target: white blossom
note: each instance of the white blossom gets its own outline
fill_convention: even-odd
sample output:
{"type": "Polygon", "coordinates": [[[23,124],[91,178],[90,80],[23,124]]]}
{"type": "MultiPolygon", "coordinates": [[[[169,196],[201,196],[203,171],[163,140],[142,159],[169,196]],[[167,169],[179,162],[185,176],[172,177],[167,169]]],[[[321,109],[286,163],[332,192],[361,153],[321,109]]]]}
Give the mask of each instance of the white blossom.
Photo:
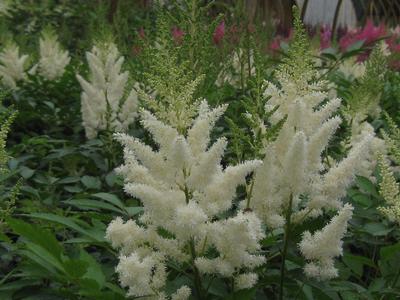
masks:
{"type": "MultiPolygon", "coordinates": [[[[162,283],[158,289],[154,287],[154,280],[147,272],[147,267],[152,265],[161,270],[165,270],[167,259],[179,264],[195,264],[200,273],[218,274],[223,277],[234,277],[244,273],[251,274],[251,270],[265,262],[265,258],[259,255],[260,247],[259,242],[264,236],[261,222],[255,214],[250,212],[239,212],[230,217],[220,217],[231,209],[236,193],[237,186],[245,183],[247,174],[252,173],[261,161],[247,161],[235,166],[221,167],[221,160],[227,141],[222,137],[210,146],[210,132],[218,118],[223,114],[226,106],[210,109],[204,100],[199,106],[198,115],[186,136],[179,134],[176,129],[160,121],[148,111],[141,111],[141,123],[151,134],[157,146],[157,150],[144,144],[139,140],[121,133],[115,135],[124,147],[124,164],[116,170],[125,178],[125,191],[142,202],[144,211],[138,221],[129,220],[125,223],[119,218],[110,223],[107,232],[107,237],[114,247],[121,249],[121,259],[117,269],[123,286],[128,286],[131,295],[140,296],[150,287],[154,288],[153,296],[164,297],[162,283]],[[129,277],[126,264],[131,265],[130,269],[142,267],[145,276],[129,277]],[[210,257],[207,250],[216,249],[217,253],[210,257]],[[161,235],[161,228],[168,238],[161,235]],[[158,261],[154,260],[153,256],[160,257],[158,261]],[[164,268],[157,264],[163,264],[164,268]]],[[[237,288],[246,288],[255,284],[257,278],[251,275],[240,278],[237,288]]],[[[176,299],[188,299],[191,290],[183,287],[170,297],[176,299]]]]}
{"type": "Polygon", "coordinates": [[[268,100],[266,106],[267,111],[277,108],[272,115],[270,120],[274,125],[286,116],[286,120],[274,141],[266,145],[264,163],[256,172],[250,206],[266,225],[272,228],[284,226],[286,209],[290,206],[293,222],[300,222],[307,218],[319,216],[325,210],[337,209],[342,206],[341,199],[345,196],[346,190],[353,182],[356,175],[369,176],[375,164],[375,155],[380,143],[371,130],[364,130],[353,136],[350,153],[337,163],[325,158],[324,153],[342,121],[340,117],[334,115],[340,106],[341,101],[336,98],[330,99],[328,93],[324,91],[325,81],[313,81],[313,72],[309,70],[302,77],[295,80],[291,80],[290,70],[283,69],[279,71],[277,76],[280,83],[280,88],[270,82],[266,83],[265,96],[268,100]]]}
{"type": "Polygon", "coordinates": [[[350,204],[346,204],[332,220],[321,230],[317,231],[312,234],[308,231],[303,233],[302,240],[299,244],[300,250],[308,262],[305,267],[305,272],[307,276],[322,280],[333,278],[337,276],[337,271],[334,266],[334,258],[342,255],[343,250],[342,247],[342,239],[347,230],[347,222],[351,219],[353,208],[350,204]]]}
{"type": "Polygon", "coordinates": [[[235,279],[235,288],[238,290],[243,289],[247,289],[251,288],[256,284],[258,279],[258,275],[255,273],[245,273],[238,275],[235,279]]]}
{"type": "Polygon", "coordinates": [[[9,43],[5,47],[0,54],[0,75],[3,85],[8,88],[13,89],[17,89],[17,82],[26,79],[25,66],[29,55],[24,55],[20,56],[19,51],[19,47],[13,43],[9,43]]]}
{"type": "Polygon", "coordinates": [[[133,123],[137,115],[138,97],[134,87],[129,91],[127,90],[129,73],[127,71],[120,73],[124,59],[119,53],[117,47],[112,43],[107,43],[103,45],[94,46],[91,51],[86,53],[90,74],[88,81],[78,74],[77,78],[81,85],[83,90],[81,97],[81,108],[83,123],[86,132],[86,136],[90,139],[95,138],[99,131],[107,130],[116,132],[128,130],[129,125],[133,123]]]}
{"type": "Polygon", "coordinates": [[[70,57],[68,51],[62,50],[60,45],[55,34],[48,32],[43,34],[39,41],[40,53],[40,57],[38,65],[38,69],[40,74],[44,77],[49,80],[53,80],[57,79],[63,75],[66,67],[70,61],[70,57]]]}
{"type": "Polygon", "coordinates": [[[339,70],[346,78],[351,79],[356,79],[361,77],[365,74],[366,68],[366,67],[365,63],[360,63],[355,61],[355,59],[345,59],[339,66],[339,70]]]}

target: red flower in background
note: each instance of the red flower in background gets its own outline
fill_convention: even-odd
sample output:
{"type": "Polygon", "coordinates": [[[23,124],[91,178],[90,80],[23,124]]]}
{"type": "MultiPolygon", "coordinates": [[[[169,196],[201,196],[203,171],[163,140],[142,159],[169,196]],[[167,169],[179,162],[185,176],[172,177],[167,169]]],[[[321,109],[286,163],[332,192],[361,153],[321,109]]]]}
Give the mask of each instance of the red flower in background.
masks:
{"type": "Polygon", "coordinates": [[[386,35],[386,29],[384,24],[382,23],[378,26],[374,26],[374,25],[372,20],[368,20],[366,24],[362,30],[357,36],[358,41],[359,40],[365,40],[365,44],[368,45],[372,44],[374,42],[380,38],[386,35]]]}
{"type": "Polygon", "coordinates": [[[327,25],[325,25],[320,28],[320,49],[322,50],[331,47],[331,41],[332,33],[331,28],[327,25]]]}
{"type": "Polygon", "coordinates": [[[141,26],[138,30],[138,35],[139,39],[144,40],[146,36],[145,33],[143,26],[142,28],[141,26]]]}
{"type": "Polygon", "coordinates": [[[185,33],[183,30],[176,26],[174,26],[171,31],[174,41],[177,45],[180,45],[182,43],[185,33]]]}
{"type": "Polygon", "coordinates": [[[280,50],[280,46],[282,39],[282,38],[278,36],[274,38],[271,42],[268,48],[274,52],[280,50]]]}
{"type": "Polygon", "coordinates": [[[225,23],[223,20],[216,28],[213,34],[213,40],[216,45],[219,45],[224,37],[225,33],[225,23]]]}
{"type": "Polygon", "coordinates": [[[372,20],[368,20],[364,28],[352,30],[342,37],[339,42],[340,48],[342,51],[346,51],[348,47],[359,41],[364,41],[364,45],[370,45],[386,35],[386,29],[384,24],[382,23],[378,26],[374,25],[372,20]]]}

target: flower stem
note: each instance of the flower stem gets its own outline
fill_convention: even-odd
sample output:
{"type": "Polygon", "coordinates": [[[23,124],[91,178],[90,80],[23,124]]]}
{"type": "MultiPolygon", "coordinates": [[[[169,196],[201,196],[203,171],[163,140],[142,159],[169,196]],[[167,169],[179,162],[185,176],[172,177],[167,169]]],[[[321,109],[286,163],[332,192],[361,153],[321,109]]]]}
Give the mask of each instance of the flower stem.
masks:
{"type": "MultiPolygon", "coordinates": [[[[195,245],[194,240],[193,238],[190,239],[189,248],[191,259],[191,263],[193,268],[194,276],[194,283],[197,296],[197,299],[201,300],[205,298],[203,298],[202,288],[202,284],[199,270],[198,269],[195,264],[195,260],[197,256],[196,253],[195,245]]],[[[186,184],[185,184],[184,188],[184,192],[186,200],[187,205],[188,204],[190,199],[190,193],[188,188],[186,184]]],[[[186,169],[183,169],[183,174],[186,179],[187,175],[186,169]]]]}
{"type": "Polygon", "coordinates": [[[191,239],[190,244],[190,251],[192,263],[194,274],[194,280],[195,288],[197,296],[197,299],[202,300],[200,299],[204,299],[202,293],[202,284],[200,274],[195,264],[196,255],[194,241],[195,240],[191,239]]]}
{"type": "Polygon", "coordinates": [[[285,271],[285,263],[287,254],[289,238],[291,221],[293,197],[291,193],[289,203],[286,213],[286,219],[284,237],[284,243],[282,253],[282,257],[280,273],[280,284],[279,299],[282,300],[283,298],[283,290],[285,271]]]}

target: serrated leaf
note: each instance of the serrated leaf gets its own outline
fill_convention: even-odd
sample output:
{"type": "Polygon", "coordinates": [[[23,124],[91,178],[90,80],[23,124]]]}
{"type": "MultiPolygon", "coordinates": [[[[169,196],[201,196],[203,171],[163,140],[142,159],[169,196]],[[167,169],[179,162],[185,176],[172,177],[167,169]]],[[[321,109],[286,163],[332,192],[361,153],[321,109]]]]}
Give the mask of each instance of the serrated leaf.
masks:
{"type": "Polygon", "coordinates": [[[10,219],[6,222],[14,232],[35,244],[39,245],[48,251],[56,258],[60,261],[63,251],[63,249],[55,237],[49,232],[38,226],[30,224],[21,220],[14,219],[10,219]]]}
{"type": "Polygon", "coordinates": [[[102,202],[103,201],[84,199],[72,199],[70,200],[63,201],[63,202],[74,206],[84,210],[88,210],[93,209],[97,210],[101,209],[108,210],[119,213],[120,214],[124,214],[124,212],[118,208],[110,204],[102,202]]]}
{"type": "Polygon", "coordinates": [[[87,229],[83,228],[79,225],[72,219],[67,217],[59,216],[54,214],[44,213],[32,213],[28,215],[25,215],[34,218],[36,218],[49,221],[58,223],[68,227],[86,236],[91,238],[93,240],[100,242],[105,242],[105,240],[104,235],[98,234],[94,232],[87,229]]]}
{"type": "Polygon", "coordinates": [[[107,193],[101,192],[103,193],[98,193],[91,195],[94,197],[99,198],[108,202],[116,206],[122,210],[124,210],[125,206],[122,202],[117,196],[113,194],[107,193]]]}
{"type": "Polygon", "coordinates": [[[83,176],[81,179],[82,184],[89,189],[97,189],[97,190],[101,188],[101,183],[99,179],[97,177],[89,176],[85,175],[87,176],[83,176]]]}

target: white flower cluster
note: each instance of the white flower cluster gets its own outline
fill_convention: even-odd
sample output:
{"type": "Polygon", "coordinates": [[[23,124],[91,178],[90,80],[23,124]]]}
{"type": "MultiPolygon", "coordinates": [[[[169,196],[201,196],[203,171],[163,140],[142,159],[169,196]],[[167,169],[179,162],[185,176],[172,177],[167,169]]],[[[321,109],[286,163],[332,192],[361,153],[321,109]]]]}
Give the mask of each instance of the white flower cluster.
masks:
{"type": "Polygon", "coordinates": [[[312,234],[308,231],[304,232],[301,243],[299,244],[300,250],[304,256],[309,261],[305,267],[305,273],[310,277],[316,278],[320,280],[325,280],[337,277],[338,273],[336,268],[334,266],[334,257],[341,256],[342,254],[342,246],[343,242],[341,240],[346,232],[348,222],[352,216],[353,207],[346,203],[339,213],[321,230],[317,231],[312,234]]]}
{"type": "MultiPolygon", "coordinates": [[[[333,162],[324,157],[323,153],[341,123],[340,117],[334,115],[342,102],[336,98],[330,100],[327,93],[322,90],[324,82],[313,82],[313,73],[305,71],[303,77],[292,80],[288,69],[282,68],[277,76],[280,83],[281,89],[269,82],[265,94],[268,99],[266,110],[271,110],[278,106],[271,118],[273,125],[286,116],[286,120],[275,141],[271,142],[266,146],[264,164],[256,171],[251,201],[251,207],[269,228],[283,227],[286,223],[288,211],[292,222],[300,223],[307,218],[319,216],[328,210],[339,210],[343,205],[341,200],[346,194],[346,190],[353,182],[356,174],[366,174],[371,168],[374,156],[374,132],[363,132],[358,137],[358,141],[354,143],[346,158],[339,162],[333,162]]],[[[327,252],[327,259],[332,257],[327,252]]],[[[325,266],[313,264],[322,268],[325,266]]],[[[306,274],[313,275],[312,271],[306,274]]]]}
{"type": "Polygon", "coordinates": [[[68,52],[61,49],[61,45],[57,40],[57,36],[49,32],[43,34],[39,41],[40,55],[40,59],[38,65],[39,73],[44,77],[49,80],[54,80],[61,77],[64,74],[65,68],[69,63],[71,59],[68,52]]]}
{"type": "MultiPolygon", "coordinates": [[[[264,263],[264,257],[257,254],[259,250],[259,241],[265,236],[260,221],[252,212],[239,212],[233,216],[221,219],[221,214],[227,212],[232,208],[237,186],[245,183],[245,177],[260,165],[261,161],[250,161],[223,169],[220,163],[227,141],[222,137],[209,147],[210,139],[210,132],[216,121],[225,111],[225,105],[212,110],[204,100],[200,105],[198,116],[188,130],[186,137],[179,134],[176,129],[161,122],[146,110],[141,112],[142,124],[152,135],[158,146],[158,151],[125,134],[116,134],[117,139],[124,145],[125,164],[117,170],[125,179],[125,191],[143,202],[144,212],[137,222],[129,219],[125,224],[120,218],[113,221],[107,229],[107,236],[114,246],[121,249],[121,257],[117,270],[120,274],[121,284],[129,287],[129,294],[133,296],[149,295],[161,300],[165,295],[162,291],[166,278],[166,260],[172,260],[179,265],[187,263],[201,274],[218,274],[223,277],[235,278],[237,289],[253,287],[257,280],[257,275],[250,271],[264,263]],[[216,249],[216,254],[210,257],[208,249],[216,249]]],[[[187,288],[183,287],[171,299],[186,299],[189,295],[187,288]]]]}
{"type": "Polygon", "coordinates": [[[338,69],[344,76],[345,78],[353,80],[353,79],[357,79],[365,75],[366,67],[365,63],[359,62],[357,62],[354,58],[350,58],[343,61],[340,65],[338,69]]]}
{"type": "Polygon", "coordinates": [[[137,115],[138,98],[136,90],[133,88],[128,93],[127,88],[129,76],[128,72],[121,72],[124,59],[119,53],[117,47],[112,43],[107,43],[103,45],[94,46],[91,52],[87,52],[86,55],[89,66],[90,74],[89,80],[85,80],[82,76],[76,75],[83,89],[81,97],[81,109],[84,127],[86,132],[86,136],[90,139],[95,138],[99,131],[105,130],[116,131],[125,131],[134,121],[137,115]]]}
{"type": "Polygon", "coordinates": [[[24,80],[26,76],[25,71],[26,63],[29,55],[24,55],[20,56],[19,51],[19,47],[13,43],[9,43],[3,50],[0,54],[0,75],[3,85],[8,88],[13,89],[17,89],[17,81],[24,80]]]}
{"type": "Polygon", "coordinates": [[[50,32],[48,32],[43,34],[39,41],[39,52],[40,58],[38,62],[27,72],[27,61],[29,57],[28,55],[24,55],[20,56],[19,51],[19,47],[13,43],[9,43],[0,54],[0,76],[2,80],[2,84],[6,87],[15,90],[18,82],[27,79],[26,73],[33,75],[38,71],[39,74],[48,80],[55,80],[63,75],[66,67],[69,63],[71,58],[69,56],[68,51],[61,50],[61,45],[57,40],[57,36],[50,32]]]}

